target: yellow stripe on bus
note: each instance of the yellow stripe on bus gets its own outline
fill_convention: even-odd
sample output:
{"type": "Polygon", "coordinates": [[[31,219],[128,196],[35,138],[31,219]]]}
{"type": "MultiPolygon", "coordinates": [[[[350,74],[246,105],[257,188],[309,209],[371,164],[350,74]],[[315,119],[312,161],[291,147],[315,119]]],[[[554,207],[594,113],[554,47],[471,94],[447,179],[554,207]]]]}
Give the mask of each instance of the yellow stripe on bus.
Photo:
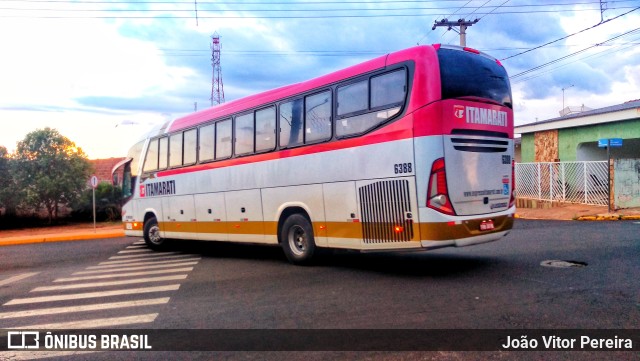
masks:
{"type": "MultiPolygon", "coordinates": [[[[486,219],[476,219],[458,222],[413,223],[413,241],[425,240],[440,241],[464,238],[507,230],[513,227],[513,218],[509,216],[500,216],[492,218],[494,229],[490,231],[480,231],[480,224],[486,219]]],[[[278,222],[243,221],[229,222],[185,222],[159,222],[160,231],[169,232],[244,235],[260,235],[277,236],[278,222]]],[[[315,237],[321,237],[355,239],[364,239],[363,224],[358,222],[317,222],[313,224],[315,237]]],[[[124,228],[132,230],[142,230],[140,223],[126,222],[124,228]],[[131,228],[126,228],[126,224],[131,224],[131,228]]],[[[380,226],[390,226],[385,223],[380,226]]]]}

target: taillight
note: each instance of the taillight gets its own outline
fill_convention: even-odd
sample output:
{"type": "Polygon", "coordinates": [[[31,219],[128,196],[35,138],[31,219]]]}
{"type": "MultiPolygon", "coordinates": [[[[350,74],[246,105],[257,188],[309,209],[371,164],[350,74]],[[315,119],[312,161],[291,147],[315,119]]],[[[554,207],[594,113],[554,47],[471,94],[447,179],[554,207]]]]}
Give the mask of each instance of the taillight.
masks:
{"type": "Polygon", "coordinates": [[[511,185],[511,194],[510,198],[509,207],[510,209],[513,205],[514,207],[516,197],[515,192],[515,160],[512,160],[512,166],[511,185]]]}
{"type": "Polygon", "coordinates": [[[450,215],[455,215],[453,207],[449,198],[446,177],[444,158],[438,158],[432,165],[429,181],[427,196],[427,207],[434,209],[442,213],[450,215]]]}

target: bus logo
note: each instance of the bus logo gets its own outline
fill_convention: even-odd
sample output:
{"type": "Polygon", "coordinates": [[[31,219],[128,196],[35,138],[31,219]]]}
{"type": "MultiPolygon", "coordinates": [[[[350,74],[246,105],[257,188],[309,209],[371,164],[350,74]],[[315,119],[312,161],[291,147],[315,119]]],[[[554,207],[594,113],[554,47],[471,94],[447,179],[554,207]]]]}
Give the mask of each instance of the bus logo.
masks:
{"type": "Polygon", "coordinates": [[[455,117],[459,119],[463,119],[465,114],[465,107],[460,105],[454,105],[454,113],[455,117]]]}
{"type": "Polygon", "coordinates": [[[140,185],[140,197],[145,197],[145,187],[144,185],[140,185]]]}

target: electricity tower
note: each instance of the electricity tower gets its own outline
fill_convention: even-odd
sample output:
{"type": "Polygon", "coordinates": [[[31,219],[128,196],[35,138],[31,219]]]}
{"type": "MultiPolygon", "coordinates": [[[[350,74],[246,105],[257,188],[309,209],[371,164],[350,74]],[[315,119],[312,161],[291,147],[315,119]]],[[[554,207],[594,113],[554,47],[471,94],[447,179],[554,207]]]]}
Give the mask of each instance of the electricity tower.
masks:
{"type": "Polygon", "coordinates": [[[212,59],[211,57],[213,72],[212,78],[211,101],[211,105],[224,103],[224,91],[223,84],[221,67],[220,63],[221,55],[221,46],[219,33],[215,32],[212,36],[212,42],[211,46],[212,54],[212,59]]]}

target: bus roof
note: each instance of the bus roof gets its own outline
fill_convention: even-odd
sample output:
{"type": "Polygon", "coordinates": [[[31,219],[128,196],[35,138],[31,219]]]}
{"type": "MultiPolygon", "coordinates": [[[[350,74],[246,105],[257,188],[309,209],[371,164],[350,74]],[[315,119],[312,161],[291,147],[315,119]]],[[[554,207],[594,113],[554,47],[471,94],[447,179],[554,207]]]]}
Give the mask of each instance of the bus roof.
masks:
{"type": "Polygon", "coordinates": [[[192,127],[205,122],[226,117],[250,109],[265,105],[315,89],[319,88],[372,71],[409,59],[416,59],[430,51],[435,52],[434,46],[418,46],[389,54],[313,79],[267,91],[228,102],[197,112],[176,119],[166,128],[165,132],[171,132],[192,127]]]}

